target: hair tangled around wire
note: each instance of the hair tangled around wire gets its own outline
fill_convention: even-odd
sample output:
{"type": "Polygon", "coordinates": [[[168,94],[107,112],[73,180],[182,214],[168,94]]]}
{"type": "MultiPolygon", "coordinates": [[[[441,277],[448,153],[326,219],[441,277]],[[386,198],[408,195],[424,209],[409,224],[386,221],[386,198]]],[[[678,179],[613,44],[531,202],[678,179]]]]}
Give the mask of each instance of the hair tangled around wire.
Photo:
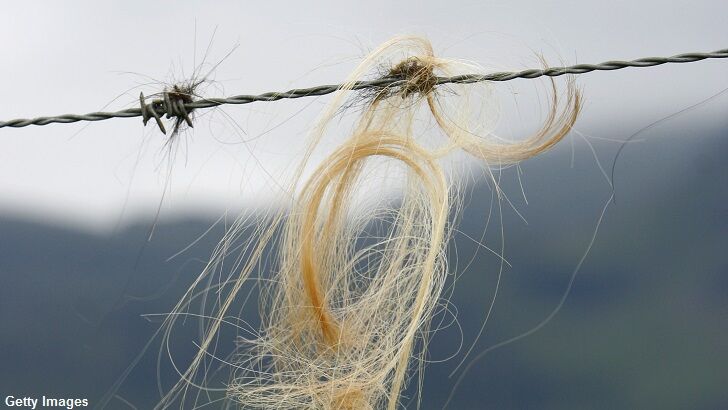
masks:
{"type": "MultiPolygon", "coordinates": [[[[489,107],[494,101],[477,101],[488,94],[490,84],[452,85],[447,96],[439,92],[435,77],[471,72],[477,67],[435,56],[427,39],[400,36],[385,43],[372,52],[350,76],[344,88],[335,96],[311,133],[309,143],[289,189],[294,198],[289,210],[273,216],[257,229],[233,275],[214,289],[216,301],[213,312],[202,312],[204,330],[197,355],[159,405],[160,409],[200,397],[187,391],[192,387],[203,387],[220,332],[243,286],[275,241],[270,275],[260,282],[262,325],[251,337],[240,337],[237,352],[227,360],[234,372],[226,391],[229,398],[246,408],[271,409],[313,408],[318,409],[397,409],[402,391],[415,371],[421,383],[430,322],[440,300],[448,273],[445,249],[452,229],[450,221],[461,205],[456,179],[450,177],[441,160],[450,154],[461,150],[494,166],[513,164],[549,150],[568,133],[579,115],[582,97],[570,78],[563,98],[551,79],[549,110],[541,130],[522,140],[505,140],[490,133],[473,107],[479,103],[489,107]],[[387,75],[403,80],[368,95],[362,112],[352,131],[306,180],[304,170],[311,165],[313,151],[331,131],[333,119],[345,104],[344,93],[368,73],[389,64],[387,75]],[[354,212],[356,198],[373,160],[397,163],[405,170],[402,192],[397,204],[366,213],[354,212]],[[383,232],[375,241],[361,241],[365,229],[374,219],[380,219],[383,232]],[[424,133],[437,139],[438,144],[426,143],[424,133]]],[[[199,295],[213,290],[203,287],[220,267],[231,243],[243,230],[242,222],[232,227],[218,247],[211,261],[165,321],[167,338],[177,319],[199,295]]]]}

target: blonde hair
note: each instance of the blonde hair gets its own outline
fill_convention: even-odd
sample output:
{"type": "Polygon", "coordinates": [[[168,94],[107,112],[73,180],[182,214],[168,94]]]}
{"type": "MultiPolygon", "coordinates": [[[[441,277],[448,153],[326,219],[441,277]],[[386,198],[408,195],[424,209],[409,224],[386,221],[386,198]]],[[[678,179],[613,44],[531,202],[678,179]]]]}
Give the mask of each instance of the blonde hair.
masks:
{"type": "Polygon", "coordinates": [[[312,131],[309,142],[289,188],[293,199],[290,209],[273,215],[257,228],[233,277],[214,288],[204,287],[244,228],[242,219],[227,232],[207,266],[164,322],[166,339],[176,321],[198,295],[215,291],[219,302],[205,321],[198,353],[158,407],[169,407],[173,401],[185,401],[189,386],[204,387],[197,381],[210,354],[242,288],[273,242],[277,241],[270,276],[260,283],[262,326],[253,338],[241,338],[240,347],[228,361],[235,371],[226,391],[229,398],[250,408],[397,409],[401,394],[415,365],[421,383],[430,321],[441,297],[448,270],[445,250],[461,198],[456,178],[449,176],[442,159],[459,150],[485,161],[490,167],[513,164],[535,156],[551,148],[567,134],[578,117],[582,96],[569,78],[563,103],[552,79],[550,107],[542,128],[528,139],[505,141],[476,122],[478,115],[471,110],[478,90],[488,93],[489,84],[450,85],[451,94],[445,97],[438,92],[437,77],[468,73],[478,69],[472,65],[436,57],[428,40],[416,37],[397,37],[377,47],[352,73],[343,89],[335,96],[312,131]],[[389,64],[387,75],[402,78],[402,82],[370,92],[352,133],[304,179],[305,170],[312,165],[312,154],[332,126],[333,119],[347,103],[345,95],[358,79],[389,64]],[[354,213],[355,197],[362,186],[367,168],[374,158],[397,161],[406,171],[400,199],[380,213],[371,210],[363,214],[354,213]],[[383,234],[372,244],[361,243],[362,231],[377,217],[385,221],[383,234]],[[440,143],[425,142],[422,132],[436,136],[440,143]],[[422,118],[433,125],[424,131],[419,130],[422,118]]]}

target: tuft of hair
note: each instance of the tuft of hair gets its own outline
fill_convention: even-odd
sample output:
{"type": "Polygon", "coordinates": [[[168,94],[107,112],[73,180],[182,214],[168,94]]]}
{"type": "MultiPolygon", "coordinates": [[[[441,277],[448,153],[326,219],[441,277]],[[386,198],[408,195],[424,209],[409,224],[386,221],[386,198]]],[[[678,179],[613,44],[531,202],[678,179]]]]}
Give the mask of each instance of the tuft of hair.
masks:
{"type": "Polygon", "coordinates": [[[205,287],[220,269],[233,241],[246,229],[242,218],[224,237],[207,266],[164,322],[167,335],[200,294],[214,293],[214,312],[200,312],[203,320],[199,351],[186,368],[180,371],[181,379],[160,402],[160,409],[180,401],[201,400],[201,394],[188,394],[191,388],[204,388],[222,327],[231,324],[232,306],[242,298],[242,285],[253,277],[261,264],[270,272],[259,279],[262,328],[240,337],[238,348],[230,357],[218,359],[230,365],[232,376],[227,386],[227,398],[248,408],[271,409],[397,409],[402,391],[416,373],[421,386],[431,320],[441,299],[448,272],[446,249],[463,196],[459,180],[450,173],[441,159],[460,150],[484,161],[491,167],[512,164],[535,156],[551,148],[567,134],[576,121],[581,105],[581,94],[569,78],[565,97],[560,96],[552,79],[549,111],[541,129],[527,138],[510,140],[492,134],[493,119],[483,114],[496,104],[490,97],[492,84],[451,85],[448,93],[439,92],[435,77],[476,72],[479,67],[435,56],[428,40],[416,37],[397,37],[377,47],[350,75],[343,90],[335,95],[310,133],[307,148],[287,189],[293,199],[286,210],[277,211],[258,226],[236,261],[234,273],[214,287],[205,287]],[[366,181],[368,169],[383,162],[399,164],[405,171],[399,200],[362,211],[356,207],[356,195],[366,181]],[[346,103],[345,94],[357,80],[384,66],[392,67],[384,75],[402,80],[369,95],[353,129],[335,129],[333,119],[346,103]],[[312,164],[312,153],[326,135],[335,133],[342,137],[339,146],[319,164],[312,164]],[[377,235],[365,234],[372,223],[379,227],[377,235]],[[304,173],[309,166],[316,166],[312,174],[304,173]]]}
{"type": "MultiPolygon", "coordinates": [[[[146,104],[146,99],[152,99],[150,104],[153,108],[165,110],[167,119],[173,118],[172,125],[172,132],[168,134],[166,145],[171,146],[179,134],[190,128],[194,128],[195,113],[194,109],[186,109],[179,104],[188,104],[200,100],[204,100],[202,88],[212,87],[216,83],[212,77],[219,66],[237,49],[238,45],[233,46],[225,56],[213,64],[207,62],[208,56],[215,35],[214,31],[201,62],[194,66],[190,76],[180,80],[174,76],[167,82],[157,82],[164,86],[162,91],[151,95],[147,97],[141,96],[141,104],[146,104]]],[[[167,134],[166,128],[159,118],[155,118],[162,133],[167,134]]],[[[144,114],[144,125],[149,120],[149,116],[144,114]]]]}

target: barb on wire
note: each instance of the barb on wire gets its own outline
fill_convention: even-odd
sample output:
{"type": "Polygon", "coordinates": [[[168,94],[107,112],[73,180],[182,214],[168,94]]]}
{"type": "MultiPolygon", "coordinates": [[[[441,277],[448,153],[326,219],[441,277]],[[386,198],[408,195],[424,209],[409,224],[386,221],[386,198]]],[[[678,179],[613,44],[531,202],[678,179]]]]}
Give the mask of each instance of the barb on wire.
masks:
{"type": "MultiPolygon", "coordinates": [[[[183,120],[190,128],[194,126],[186,108],[184,104],[193,102],[192,96],[188,94],[176,91],[165,91],[162,93],[163,99],[159,99],[153,100],[151,104],[146,104],[143,92],[141,92],[139,97],[141,116],[145,127],[150,118],[154,118],[161,132],[166,135],[166,129],[157,110],[166,113],[166,118],[170,118],[174,117],[178,119],[177,124],[180,124],[183,120]]],[[[175,129],[179,127],[176,124],[175,129]]]]}
{"type": "MultiPolygon", "coordinates": [[[[145,125],[150,117],[154,117],[161,131],[166,133],[159,116],[176,117],[190,123],[187,113],[196,109],[216,107],[227,104],[246,104],[254,102],[268,102],[329,94],[342,89],[344,84],[318,86],[281,92],[269,92],[257,95],[239,95],[226,98],[205,98],[192,101],[185,98],[178,98],[173,95],[164,94],[166,100],[155,100],[147,105],[142,94],[139,107],[113,112],[94,112],[86,114],[69,114],[28,119],[16,119],[0,122],[0,128],[10,127],[17,128],[33,125],[43,126],[53,123],[72,123],[82,121],[99,121],[115,118],[143,117],[145,125]]],[[[670,57],[650,57],[627,61],[609,61],[597,64],[579,64],[570,66],[541,69],[530,69],[514,72],[498,72],[486,74],[468,74],[449,77],[437,77],[436,85],[455,83],[466,84],[487,81],[502,82],[519,78],[528,79],[535,79],[543,76],[554,77],[570,74],[582,74],[594,71],[609,71],[632,67],[648,67],[671,63],[687,63],[709,59],[728,58],[728,48],[712,52],[704,53],[697,52],[681,54],[670,57]]],[[[405,79],[393,75],[375,80],[355,82],[349,89],[353,90],[392,87],[405,83],[405,79]]]]}

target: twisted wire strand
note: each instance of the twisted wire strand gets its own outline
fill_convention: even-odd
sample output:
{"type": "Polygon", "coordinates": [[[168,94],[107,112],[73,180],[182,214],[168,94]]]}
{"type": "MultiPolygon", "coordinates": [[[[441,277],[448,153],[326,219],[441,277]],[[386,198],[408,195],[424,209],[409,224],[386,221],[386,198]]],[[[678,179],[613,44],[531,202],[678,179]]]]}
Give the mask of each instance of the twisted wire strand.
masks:
{"type": "MultiPolygon", "coordinates": [[[[271,102],[281,100],[326,95],[341,90],[344,84],[336,84],[294,89],[283,92],[269,92],[257,95],[240,95],[224,98],[206,98],[184,103],[177,99],[170,100],[168,93],[163,93],[165,100],[155,100],[147,104],[142,94],[140,98],[140,107],[131,108],[114,112],[93,112],[85,114],[69,114],[54,116],[38,117],[30,119],[16,119],[0,122],[0,128],[10,127],[19,128],[34,125],[42,126],[54,123],[72,123],[82,121],[99,121],[115,118],[143,117],[144,124],[153,117],[162,132],[166,133],[160,117],[163,115],[181,118],[191,125],[188,113],[195,109],[210,108],[228,104],[246,104],[254,102],[271,102]]],[[[650,57],[627,61],[608,61],[597,64],[578,64],[570,66],[541,69],[530,69],[513,72],[499,72],[484,74],[468,74],[449,77],[436,77],[436,85],[455,83],[466,84],[486,81],[501,82],[519,78],[526,79],[534,79],[545,76],[556,77],[568,74],[582,74],[594,71],[609,71],[632,67],[650,67],[670,63],[687,63],[710,59],[728,58],[728,48],[705,53],[696,52],[681,54],[669,57],[650,57]]],[[[405,83],[406,79],[391,76],[373,80],[355,82],[350,90],[358,90],[399,86],[405,83]]]]}

